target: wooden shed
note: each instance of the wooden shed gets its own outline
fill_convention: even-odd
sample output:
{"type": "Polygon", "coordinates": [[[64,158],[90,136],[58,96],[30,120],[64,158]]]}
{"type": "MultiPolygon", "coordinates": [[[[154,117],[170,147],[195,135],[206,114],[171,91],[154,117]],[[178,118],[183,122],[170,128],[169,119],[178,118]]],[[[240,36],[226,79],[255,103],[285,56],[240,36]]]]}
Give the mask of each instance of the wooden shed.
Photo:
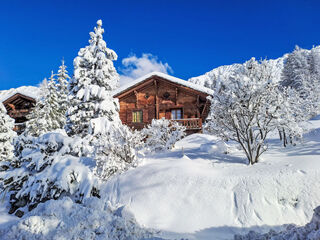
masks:
{"type": "Polygon", "coordinates": [[[187,127],[187,133],[201,132],[202,124],[208,115],[210,104],[207,97],[213,93],[211,89],[201,86],[192,83],[163,73],[153,72],[143,77],[131,82],[117,90],[113,95],[119,99],[120,107],[120,117],[123,123],[135,129],[141,129],[146,125],[151,123],[152,119],[158,119],[165,118],[180,122],[182,124],[187,127]]]}

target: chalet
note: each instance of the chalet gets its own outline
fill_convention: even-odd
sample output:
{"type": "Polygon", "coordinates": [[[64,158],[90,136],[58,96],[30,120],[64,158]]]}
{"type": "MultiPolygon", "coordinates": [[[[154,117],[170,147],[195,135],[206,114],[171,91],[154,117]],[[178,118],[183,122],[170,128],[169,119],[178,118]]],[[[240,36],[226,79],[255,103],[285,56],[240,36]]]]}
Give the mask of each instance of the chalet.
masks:
{"type": "Polygon", "coordinates": [[[26,116],[28,115],[36,103],[36,96],[39,92],[38,88],[34,87],[20,87],[22,88],[8,90],[0,92],[0,102],[2,102],[6,109],[8,114],[11,118],[15,119],[15,125],[14,130],[19,133],[23,132],[25,127],[25,123],[27,120],[26,116]]]}
{"type": "Polygon", "coordinates": [[[120,88],[113,95],[119,99],[120,107],[120,117],[123,123],[135,129],[141,129],[146,125],[151,123],[152,119],[159,119],[163,118],[175,120],[186,126],[188,135],[202,130],[202,124],[208,115],[210,104],[207,97],[213,93],[211,89],[159,72],[152,72],[120,88]]]}

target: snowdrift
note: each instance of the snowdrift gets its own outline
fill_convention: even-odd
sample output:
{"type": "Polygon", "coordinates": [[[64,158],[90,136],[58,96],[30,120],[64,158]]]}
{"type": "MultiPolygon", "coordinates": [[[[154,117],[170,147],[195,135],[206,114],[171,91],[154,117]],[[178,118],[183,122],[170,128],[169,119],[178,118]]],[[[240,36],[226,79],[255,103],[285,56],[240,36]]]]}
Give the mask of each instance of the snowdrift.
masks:
{"type": "Polygon", "coordinates": [[[0,229],[0,236],[2,240],[23,239],[35,239],[39,240],[54,239],[64,240],[71,239],[90,239],[117,240],[130,239],[135,240],[146,239],[151,236],[151,232],[143,229],[138,226],[132,216],[122,207],[113,209],[103,201],[96,198],[90,198],[85,200],[84,204],[77,204],[68,197],[58,200],[51,200],[41,204],[33,211],[27,214],[23,219],[8,227],[0,229]]]}
{"type": "Polygon", "coordinates": [[[104,192],[106,199],[113,203],[122,203],[133,213],[139,224],[149,228],[158,229],[168,233],[165,237],[171,236],[186,237],[193,239],[232,239],[234,234],[243,234],[251,230],[265,232],[271,229],[280,230],[285,228],[285,224],[293,223],[302,226],[311,220],[314,208],[320,205],[320,181],[319,177],[320,171],[320,120],[314,120],[308,126],[310,130],[301,145],[282,148],[278,139],[269,139],[269,151],[264,155],[261,162],[252,166],[247,166],[243,155],[233,144],[229,144],[226,156],[226,145],[221,152],[221,146],[214,137],[202,134],[197,134],[189,136],[177,143],[174,151],[164,154],[159,154],[147,157],[143,165],[111,180],[107,185],[104,192]]]}

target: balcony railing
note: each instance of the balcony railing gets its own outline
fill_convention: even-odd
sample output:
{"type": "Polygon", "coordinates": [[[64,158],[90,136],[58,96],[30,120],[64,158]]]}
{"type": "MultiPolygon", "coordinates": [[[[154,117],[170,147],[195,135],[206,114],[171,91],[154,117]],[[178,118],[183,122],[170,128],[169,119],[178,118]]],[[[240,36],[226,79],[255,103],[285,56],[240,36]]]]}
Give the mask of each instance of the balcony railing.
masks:
{"type": "Polygon", "coordinates": [[[21,109],[17,110],[12,110],[8,112],[10,116],[14,118],[18,117],[22,117],[27,115],[30,111],[29,109],[21,109]]]}
{"type": "Polygon", "coordinates": [[[173,120],[178,122],[180,123],[184,126],[185,126],[187,130],[195,130],[202,129],[202,119],[200,118],[190,118],[186,119],[181,119],[173,120]]]}

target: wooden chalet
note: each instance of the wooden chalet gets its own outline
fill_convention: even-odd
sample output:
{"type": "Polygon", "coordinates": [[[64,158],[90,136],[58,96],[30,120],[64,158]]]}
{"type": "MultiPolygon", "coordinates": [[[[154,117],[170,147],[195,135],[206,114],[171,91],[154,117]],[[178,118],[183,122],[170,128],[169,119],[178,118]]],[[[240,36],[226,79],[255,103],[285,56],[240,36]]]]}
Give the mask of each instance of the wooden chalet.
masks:
{"type": "Polygon", "coordinates": [[[117,90],[113,95],[119,99],[120,107],[120,117],[123,123],[135,129],[141,129],[146,125],[151,123],[152,119],[159,119],[164,118],[176,121],[187,127],[187,134],[198,132],[200,132],[202,128],[202,124],[205,120],[208,114],[210,106],[207,96],[213,94],[212,90],[192,83],[184,80],[173,77],[163,73],[153,72],[126,85],[117,90]]]}
{"type": "Polygon", "coordinates": [[[27,120],[26,116],[27,116],[35,105],[36,104],[36,100],[34,98],[24,95],[20,93],[16,93],[3,101],[3,103],[6,109],[8,114],[11,118],[15,119],[15,125],[14,129],[18,134],[22,132],[24,132],[23,131],[25,127],[25,123],[27,120]]]}

